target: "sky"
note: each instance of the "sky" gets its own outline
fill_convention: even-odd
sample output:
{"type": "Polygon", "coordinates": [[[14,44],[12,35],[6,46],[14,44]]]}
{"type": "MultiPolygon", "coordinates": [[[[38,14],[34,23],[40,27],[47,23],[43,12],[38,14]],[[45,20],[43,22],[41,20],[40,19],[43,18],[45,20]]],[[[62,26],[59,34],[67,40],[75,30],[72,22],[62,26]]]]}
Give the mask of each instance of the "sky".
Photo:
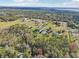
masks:
{"type": "Polygon", "coordinates": [[[70,7],[79,8],[79,0],[0,0],[0,6],[12,6],[25,7],[70,7]]]}

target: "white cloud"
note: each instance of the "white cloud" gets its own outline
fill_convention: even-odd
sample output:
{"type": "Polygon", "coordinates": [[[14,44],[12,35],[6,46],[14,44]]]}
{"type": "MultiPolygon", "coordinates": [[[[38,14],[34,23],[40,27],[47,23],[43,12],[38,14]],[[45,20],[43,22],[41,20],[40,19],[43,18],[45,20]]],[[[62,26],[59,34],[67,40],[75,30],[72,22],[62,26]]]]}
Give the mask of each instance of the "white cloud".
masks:
{"type": "Polygon", "coordinates": [[[66,5],[69,5],[71,7],[78,7],[79,9],[79,1],[74,2],[66,3],[66,5]]]}
{"type": "Polygon", "coordinates": [[[74,2],[78,2],[79,0],[71,0],[74,2]]]}
{"type": "Polygon", "coordinates": [[[0,4],[0,5],[5,6],[3,5],[10,6],[18,6],[22,7],[20,6],[33,7],[70,7],[79,8],[79,0],[71,0],[70,2],[60,3],[51,3],[53,4],[49,3],[51,4],[47,3],[40,2],[40,0],[12,0],[14,2],[12,3],[11,3],[7,4],[9,3],[5,4],[0,4]]]}
{"type": "Polygon", "coordinates": [[[25,7],[52,7],[52,5],[47,3],[17,3],[11,4],[12,3],[6,5],[8,6],[12,6],[25,7]]]}
{"type": "Polygon", "coordinates": [[[7,4],[10,6],[18,6],[23,7],[21,6],[30,7],[52,7],[52,4],[46,3],[40,3],[40,0],[12,0],[15,2],[12,4],[7,4]]]}
{"type": "Polygon", "coordinates": [[[14,2],[19,3],[28,3],[39,2],[39,0],[13,0],[14,2]]]}
{"type": "Polygon", "coordinates": [[[72,1],[60,3],[52,4],[52,6],[59,7],[67,7],[71,8],[69,7],[75,8],[79,8],[79,0],[70,0],[72,1]]]}

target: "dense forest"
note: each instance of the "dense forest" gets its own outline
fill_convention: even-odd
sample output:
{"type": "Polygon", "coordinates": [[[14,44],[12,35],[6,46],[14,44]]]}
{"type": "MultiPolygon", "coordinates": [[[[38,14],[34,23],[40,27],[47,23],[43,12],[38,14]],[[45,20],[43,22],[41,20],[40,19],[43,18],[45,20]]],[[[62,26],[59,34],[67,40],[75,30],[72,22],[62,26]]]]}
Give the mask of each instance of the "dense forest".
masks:
{"type": "Polygon", "coordinates": [[[79,13],[77,12],[51,12],[43,10],[25,10],[9,9],[1,9],[0,12],[0,57],[3,58],[1,57],[8,58],[37,58],[35,57],[40,58],[61,58],[59,57],[64,58],[72,58],[79,57],[79,39],[78,41],[79,37],[79,13]]]}

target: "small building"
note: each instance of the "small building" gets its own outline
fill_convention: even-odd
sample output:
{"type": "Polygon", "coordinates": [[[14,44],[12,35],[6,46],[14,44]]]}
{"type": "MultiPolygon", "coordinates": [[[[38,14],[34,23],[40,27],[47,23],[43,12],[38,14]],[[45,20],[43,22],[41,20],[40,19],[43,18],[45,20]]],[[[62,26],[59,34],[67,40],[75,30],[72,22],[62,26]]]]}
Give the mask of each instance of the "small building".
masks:
{"type": "Polygon", "coordinates": [[[28,18],[24,17],[24,19],[25,21],[30,20],[28,18]]]}
{"type": "Polygon", "coordinates": [[[29,18],[23,17],[25,18],[22,18],[24,22],[29,21],[30,21],[29,18]]]}

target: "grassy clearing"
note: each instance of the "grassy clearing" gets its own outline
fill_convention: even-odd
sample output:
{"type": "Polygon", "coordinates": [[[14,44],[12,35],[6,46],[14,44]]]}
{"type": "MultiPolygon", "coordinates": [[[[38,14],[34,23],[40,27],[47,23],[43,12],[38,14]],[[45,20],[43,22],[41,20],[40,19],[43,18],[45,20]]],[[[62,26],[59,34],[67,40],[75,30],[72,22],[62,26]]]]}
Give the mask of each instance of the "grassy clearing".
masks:
{"type": "Polygon", "coordinates": [[[16,20],[16,21],[4,22],[0,22],[0,28],[6,28],[12,26],[16,24],[27,24],[25,25],[30,26],[34,27],[35,25],[36,24],[32,21],[27,21],[23,22],[19,20],[16,20]]]}
{"type": "Polygon", "coordinates": [[[8,22],[0,22],[0,28],[9,27],[16,24],[20,23],[20,21],[18,20],[14,21],[8,22]]]}
{"type": "MultiPolygon", "coordinates": [[[[21,20],[16,20],[16,21],[4,22],[0,22],[0,28],[6,28],[12,26],[16,24],[25,24],[30,27],[36,27],[36,25],[34,21],[28,21],[28,20],[24,22],[20,21],[21,20]]],[[[63,29],[63,26],[58,27],[50,22],[48,22],[48,24],[44,27],[48,28],[51,27],[52,29],[53,30],[58,31],[63,29]]],[[[39,24],[40,27],[42,24],[39,24]]]]}

